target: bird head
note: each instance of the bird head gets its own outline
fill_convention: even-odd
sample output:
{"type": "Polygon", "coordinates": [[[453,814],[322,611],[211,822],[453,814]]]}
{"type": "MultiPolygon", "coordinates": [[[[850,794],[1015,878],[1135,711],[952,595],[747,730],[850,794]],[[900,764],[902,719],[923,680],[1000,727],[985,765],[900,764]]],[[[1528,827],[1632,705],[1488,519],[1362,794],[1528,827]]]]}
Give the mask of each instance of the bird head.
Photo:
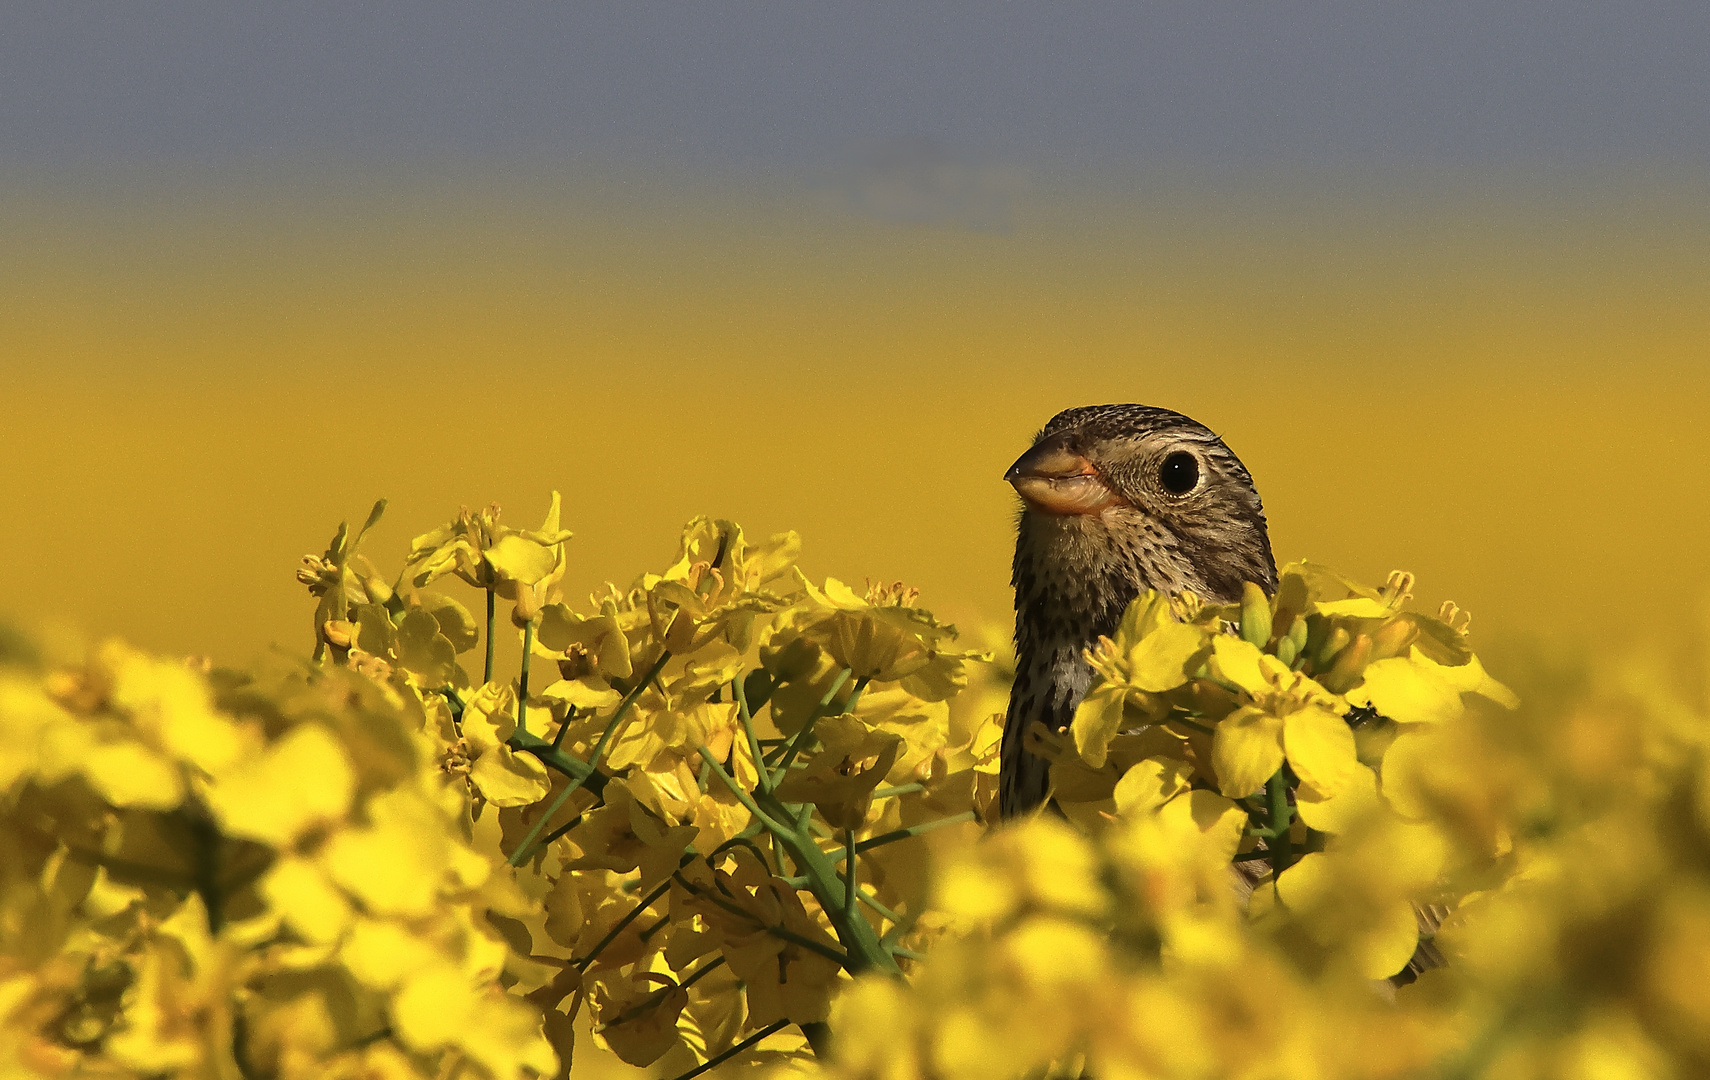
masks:
{"type": "Polygon", "coordinates": [[[1106,405],[1068,409],[1052,419],[1005,475],[1024,502],[1020,542],[1056,565],[1129,577],[1133,587],[1177,591],[1189,587],[1206,599],[1228,601],[1240,598],[1242,582],[1252,580],[1271,592],[1276,577],[1261,502],[1246,468],[1215,433],[1180,413],[1139,405],[1106,405]]]}

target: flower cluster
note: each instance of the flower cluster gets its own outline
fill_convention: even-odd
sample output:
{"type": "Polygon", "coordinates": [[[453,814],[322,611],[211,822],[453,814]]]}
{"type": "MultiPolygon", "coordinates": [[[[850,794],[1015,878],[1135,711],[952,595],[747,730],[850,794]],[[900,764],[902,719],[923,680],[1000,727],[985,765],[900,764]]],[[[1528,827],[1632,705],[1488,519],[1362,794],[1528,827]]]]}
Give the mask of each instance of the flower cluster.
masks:
{"type": "Polygon", "coordinates": [[[73,664],[7,667],[0,676],[0,983],[0,1072],[5,1075],[412,1076],[451,1054],[498,1078],[550,1073],[557,1063],[535,1010],[500,987],[529,965],[490,930],[489,917],[518,913],[526,901],[471,841],[465,800],[436,767],[423,734],[434,722],[417,697],[352,671],[305,667],[259,676],[199,671],[108,642],[73,664]]]}
{"type": "Polygon", "coordinates": [[[539,529],[512,529],[491,506],[418,537],[392,577],[357,550],[385,504],[298,571],[315,602],[313,657],[249,673],[160,659],[112,642],[47,660],[0,636],[0,1076],[546,1078],[626,1063],[669,1077],[743,1066],[858,1080],[1100,1076],[1104,1078],[1681,1077],[1710,1074],[1710,727],[1702,704],[1653,667],[1566,667],[1529,679],[1524,705],[1473,654],[1462,613],[1409,611],[1407,574],[1371,590],[1309,563],[1285,567],[1274,597],[1250,587],[1238,605],[1147,593],[1087,656],[1095,677],[1068,731],[1030,730],[1030,747],[1050,761],[1055,812],[989,831],[1009,665],[968,649],[900,583],[858,590],[800,572],[794,533],[753,544],[730,521],[692,520],[666,569],[575,603],[563,593],[568,540],[556,494],[539,529]],[[495,637],[515,633],[523,648],[516,672],[495,671],[495,637]]]}
{"type": "Polygon", "coordinates": [[[816,584],[796,570],[794,533],[753,544],[729,521],[693,520],[670,566],[572,607],[562,592],[566,543],[557,494],[540,529],[511,529],[491,507],[418,537],[395,578],[356,551],[384,504],[354,533],[342,526],[323,558],[308,557],[298,575],[316,601],[314,658],[269,674],[205,671],[106,644],[78,662],[9,667],[0,686],[0,1018],[0,1074],[551,1077],[571,1070],[578,1027],[596,1044],[580,1052],[681,1071],[717,1059],[798,1054],[826,1045],[826,1020],[839,987],[867,969],[897,975],[923,951],[939,924],[926,907],[930,839],[966,833],[993,793],[995,727],[950,719],[950,702],[984,655],[952,648],[956,630],[935,620],[899,585],[857,593],[832,578],[816,584]],[[520,671],[494,672],[494,637],[514,630],[524,643],[520,671]],[[476,590],[486,623],[443,587],[457,581],[476,590]],[[465,663],[486,643],[480,678],[465,663]]]}
{"type": "Polygon", "coordinates": [[[1625,668],[1611,684],[1588,688],[1574,672],[1552,671],[1537,680],[1547,699],[1526,707],[1487,674],[1468,646],[1465,617],[1449,605],[1435,618],[1404,610],[1408,576],[1371,591],[1309,564],[1285,567],[1278,593],[1222,607],[1148,594],[1089,656],[1099,675],[1067,734],[1033,731],[1032,744],[1051,758],[1056,801],[1069,823],[1048,814],[993,836],[941,871],[933,902],[948,931],[908,983],[866,977],[838,1000],[839,1057],[818,1070],[853,1080],[1018,1076],[1171,1078],[1686,1077],[1710,1071],[1710,859],[1710,720],[1667,690],[1665,672],[1625,668]]]}

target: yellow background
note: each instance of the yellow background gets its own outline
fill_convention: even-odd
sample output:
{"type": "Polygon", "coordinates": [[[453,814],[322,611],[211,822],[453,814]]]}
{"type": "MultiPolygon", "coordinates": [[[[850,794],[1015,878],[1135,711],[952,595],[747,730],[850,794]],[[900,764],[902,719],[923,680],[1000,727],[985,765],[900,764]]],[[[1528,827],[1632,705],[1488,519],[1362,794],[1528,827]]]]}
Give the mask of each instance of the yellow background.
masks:
{"type": "Polygon", "coordinates": [[[964,623],[1008,623],[1012,493],[999,477],[1051,413],[1074,404],[1134,400],[1184,411],[1220,431],[1256,475],[1279,560],[1309,557],[1375,581],[1396,566],[1417,572],[1423,603],[1453,598],[1472,610],[1483,645],[1527,636],[1583,644],[1663,630],[1705,595],[1710,451],[1710,221],[1700,189],[1632,175],[1560,186],[1500,178],[1430,177],[1357,184],[1294,176],[1222,189],[1197,177],[1118,177],[1026,192],[1003,230],[869,220],[851,212],[834,188],[701,178],[694,188],[639,174],[599,179],[412,181],[409,177],[164,179],[147,191],[16,183],[5,192],[0,281],[0,369],[4,374],[0,496],[9,518],[0,611],[27,625],[60,624],[239,663],[271,645],[307,649],[311,603],[292,575],[297,561],[382,495],[392,504],[364,551],[393,573],[411,538],[468,505],[500,502],[507,518],[533,527],[557,487],[575,531],[570,595],[668,563],[680,523],[697,512],[732,517],[754,534],[799,529],[811,573],[908,580],[927,604],[964,623]]]}

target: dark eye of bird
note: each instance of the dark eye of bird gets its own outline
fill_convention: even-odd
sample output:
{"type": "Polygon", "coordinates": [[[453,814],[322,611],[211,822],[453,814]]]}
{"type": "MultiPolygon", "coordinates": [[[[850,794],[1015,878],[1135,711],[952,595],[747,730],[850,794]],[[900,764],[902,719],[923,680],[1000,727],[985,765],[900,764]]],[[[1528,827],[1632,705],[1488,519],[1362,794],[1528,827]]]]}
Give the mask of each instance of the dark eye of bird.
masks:
{"type": "Polygon", "coordinates": [[[1179,450],[1167,456],[1161,464],[1159,476],[1163,487],[1173,494],[1182,495],[1192,491],[1199,481],[1199,464],[1192,454],[1179,450]]]}

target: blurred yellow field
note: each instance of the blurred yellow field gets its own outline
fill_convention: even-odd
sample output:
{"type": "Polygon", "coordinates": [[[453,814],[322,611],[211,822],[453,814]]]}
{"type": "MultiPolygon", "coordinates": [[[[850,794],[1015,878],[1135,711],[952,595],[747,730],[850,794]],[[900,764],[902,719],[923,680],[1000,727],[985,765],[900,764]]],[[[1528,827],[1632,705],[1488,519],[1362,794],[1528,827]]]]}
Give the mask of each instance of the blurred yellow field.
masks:
{"type": "Polygon", "coordinates": [[[376,540],[396,545],[464,503],[535,518],[549,489],[565,492],[572,595],[661,564],[675,526],[696,512],[731,517],[758,535],[793,527],[806,537],[805,566],[848,579],[903,577],[961,624],[1008,624],[1012,494],[999,475],[1053,411],[1074,404],[1135,400],[1182,410],[1218,430],[1250,467],[1266,500],[1279,560],[1308,557],[1377,579],[1396,566],[1418,573],[1422,600],[1454,599],[1475,613],[1479,638],[1499,651],[1516,635],[1584,644],[1647,633],[1666,612],[1702,603],[1710,577],[1710,426],[1702,423],[1710,373],[1710,227],[1693,188],[1659,181],[1574,189],[1449,177],[1429,199],[1375,183],[1316,194],[1303,177],[1206,191],[1180,177],[1032,191],[999,229],[869,220],[813,187],[732,183],[720,194],[639,175],[573,185],[233,179],[115,195],[17,183],[6,194],[0,287],[0,362],[7,372],[0,495],[17,516],[1,608],[14,620],[123,634],[147,646],[243,661],[275,644],[300,651],[310,640],[290,568],[339,520],[391,499],[376,540]]]}

